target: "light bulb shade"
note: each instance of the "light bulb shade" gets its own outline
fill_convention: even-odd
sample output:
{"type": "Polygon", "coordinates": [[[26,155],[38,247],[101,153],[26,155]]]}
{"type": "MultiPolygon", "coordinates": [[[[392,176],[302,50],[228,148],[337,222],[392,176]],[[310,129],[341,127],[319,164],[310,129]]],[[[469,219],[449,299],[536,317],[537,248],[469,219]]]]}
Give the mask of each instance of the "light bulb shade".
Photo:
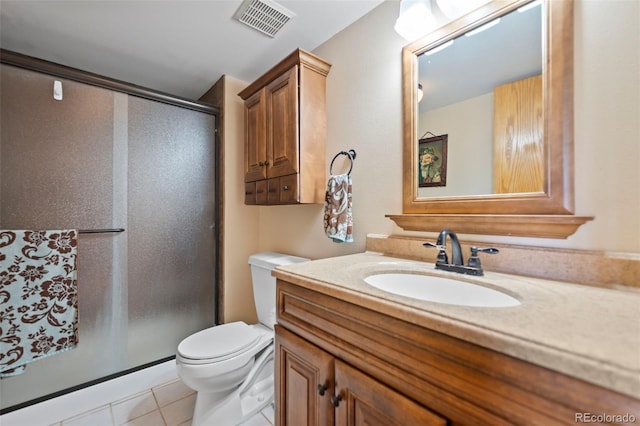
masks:
{"type": "Polygon", "coordinates": [[[446,17],[450,19],[454,19],[460,16],[464,13],[464,9],[462,6],[462,2],[457,2],[454,0],[437,0],[437,5],[440,10],[446,17]]]}
{"type": "Polygon", "coordinates": [[[451,19],[455,19],[477,8],[483,4],[487,3],[488,0],[436,0],[437,5],[440,10],[447,18],[451,19]]]}
{"type": "Polygon", "coordinates": [[[429,0],[402,0],[400,4],[400,12],[395,24],[394,28],[396,32],[408,41],[413,41],[428,33],[435,28],[436,22],[431,10],[429,0]]]}

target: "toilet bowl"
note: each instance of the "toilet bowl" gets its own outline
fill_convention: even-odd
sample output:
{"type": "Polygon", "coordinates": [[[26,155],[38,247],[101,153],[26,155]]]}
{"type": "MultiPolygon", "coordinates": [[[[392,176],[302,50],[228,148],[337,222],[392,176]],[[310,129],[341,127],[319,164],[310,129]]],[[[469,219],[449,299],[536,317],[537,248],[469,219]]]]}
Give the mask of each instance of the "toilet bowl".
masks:
{"type": "Polygon", "coordinates": [[[208,328],[185,338],[178,346],[176,357],[177,374],[187,386],[197,391],[196,401],[192,423],[193,426],[213,425],[218,426],[234,426],[244,421],[257,413],[273,402],[274,388],[274,330],[276,302],[275,295],[275,278],[271,276],[271,270],[277,266],[306,261],[309,259],[269,252],[250,255],[249,262],[251,268],[254,297],[259,323],[251,325],[238,321],[208,328]]]}

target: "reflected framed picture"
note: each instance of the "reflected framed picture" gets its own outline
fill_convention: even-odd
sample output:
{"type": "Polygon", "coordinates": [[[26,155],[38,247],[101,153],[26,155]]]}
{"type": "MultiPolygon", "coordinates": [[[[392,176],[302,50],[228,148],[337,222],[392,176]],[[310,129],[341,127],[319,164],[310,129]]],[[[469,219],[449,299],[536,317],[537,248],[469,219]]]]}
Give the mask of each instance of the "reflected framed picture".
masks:
{"type": "Polygon", "coordinates": [[[441,135],[420,139],[418,143],[418,187],[427,187],[446,186],[447,156],[447,150],[448,134],[441,135]]]}

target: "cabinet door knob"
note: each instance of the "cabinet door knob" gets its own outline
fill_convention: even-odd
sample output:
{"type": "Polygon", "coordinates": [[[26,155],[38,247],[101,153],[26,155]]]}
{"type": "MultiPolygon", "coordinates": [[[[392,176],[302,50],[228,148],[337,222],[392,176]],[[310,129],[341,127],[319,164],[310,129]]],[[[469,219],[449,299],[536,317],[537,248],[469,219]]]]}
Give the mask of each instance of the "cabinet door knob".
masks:
{"type": "Polygon", "coordinates": [[[265,166],[269,166],[269,160],[266,160],[264,163],[265,166]]]}
{"type": "Polygon", "coordinates": [[[326,391],[328,388],[329,387],[325,384],[318,384],[317,387],[318,394],[321,396],[324,396],[326,391]]]}
{"type": "Polygon", "coordinates": [[[250,195],[254,193],[250,191],[245,191],[245,195],[250,195]]]}
{"type": "Polygon", "coordinates": [[[261,161],[258,163],[260,167],[262,167],[266,164],[265,163],[261,161]]]}
{"type": "Polygon", "coordinates": [[[338,407],[340,403],[342,400],[342,396],[340,395],[332,395],[331,398],[331,403],[332,403],[334,407],[338,407]]]}
{"type": "Polygon", "coordinates": [[[284,191],[288,191],[289,189],[290,188],[286,185],[284,185],[283,188],[284,191]]]}

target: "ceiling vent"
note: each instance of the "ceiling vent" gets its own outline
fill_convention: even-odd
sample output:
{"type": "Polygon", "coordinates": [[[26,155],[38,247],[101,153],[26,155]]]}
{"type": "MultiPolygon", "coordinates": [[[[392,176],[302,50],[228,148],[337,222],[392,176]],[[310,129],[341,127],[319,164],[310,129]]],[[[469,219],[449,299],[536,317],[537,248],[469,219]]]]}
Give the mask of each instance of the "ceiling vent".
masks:
{"type": "Polygon", "coordinates": [[[295,14],[282,6],[271,0],[245,0],[233,17],[248,26],[261,32],[273,38],[277,33],[295,14]]]}

